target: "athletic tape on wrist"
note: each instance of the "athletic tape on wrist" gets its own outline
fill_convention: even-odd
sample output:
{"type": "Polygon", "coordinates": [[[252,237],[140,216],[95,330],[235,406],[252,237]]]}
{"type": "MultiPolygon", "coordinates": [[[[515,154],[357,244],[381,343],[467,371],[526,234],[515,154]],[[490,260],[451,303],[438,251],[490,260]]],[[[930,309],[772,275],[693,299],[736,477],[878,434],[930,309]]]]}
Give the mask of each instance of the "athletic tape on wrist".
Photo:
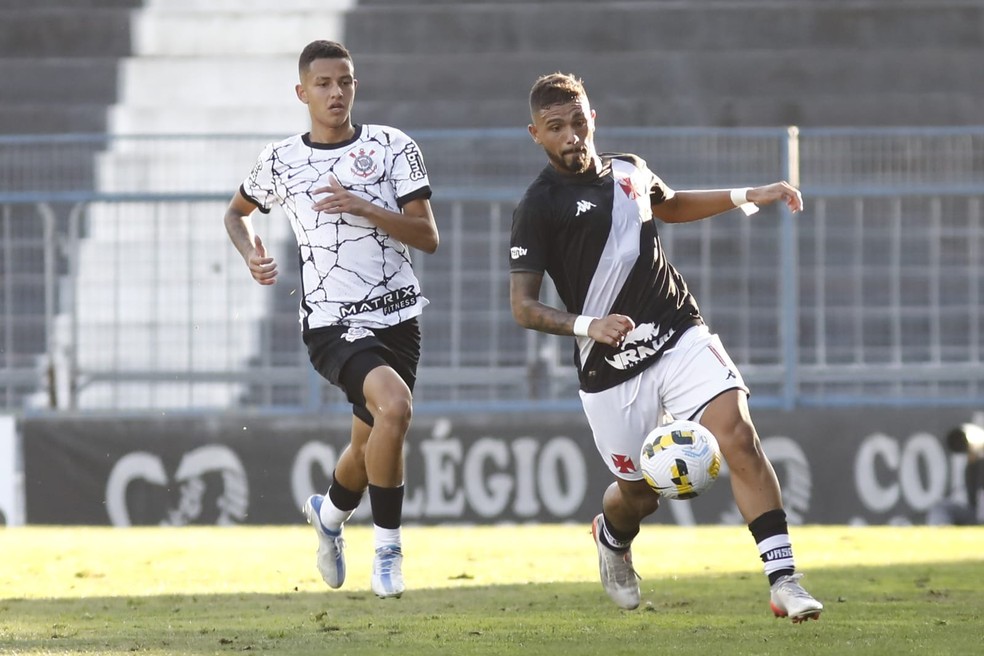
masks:
{"type": "Polygon", "coordinates": [[[580,315],[575,320],[573,326],[573,333],[575,336],[588,337],[588,328],[590,324],[595,318],[587,315],[580,315]]]}
{"type": "Polygon", "coordinates": [[[753,214],[759,210],[758,206],[747,200],[747,193],[751,188],[735,188],[730,190],[730,197],[733,204],[740,209],[747,216],[753,214]]]}

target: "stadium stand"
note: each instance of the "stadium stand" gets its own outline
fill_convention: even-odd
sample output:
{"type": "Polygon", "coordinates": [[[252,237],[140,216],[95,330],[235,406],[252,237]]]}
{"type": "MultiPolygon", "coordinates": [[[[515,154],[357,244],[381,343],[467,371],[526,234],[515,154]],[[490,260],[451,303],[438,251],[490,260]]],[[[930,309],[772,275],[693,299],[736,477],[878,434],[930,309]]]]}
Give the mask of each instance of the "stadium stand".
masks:
{"type": "MultiPolygon", "coordinates": [[[[107,129],[106,112],[117,99],[117,65],[120,58],[130,53],[130,10],[140,5],[140,0],[53,0],[43,3],[26,0],[4,0],[0,5],[0,134],[101,133],[107,129]]],[[[0,249],[0,270],[11,272],[2,288],[3,320],[19,348],[14,353],[5,348],[0,356],[7,368],[29,367],[32,360],[47,350],[43,281],[45,227],[34,206],[16,204],[4,208],[7,248],[0,249]]],[[[21,179],[3,179],[3,191],[16,192],[32,186],[36,172],[58,172],[65,187],[91,189],[94,185],[94,158],[100,144],[87,144],[32,154],[30,161],[1,161],[3,170],[22,170],[21,179]]],[[[5,386],[0,392],[0,403],[17,407],[21,393],[5,386]]],[[[63,222],[69,205],[54,203],[47,205],[53,217],[63,222]]],[[[18,157],[13,151],[2,151],[0,158],[18,157]]]]}
{"type": "MultiPolygon", "coordinates": [[[[263,143],[305,129],[308,114],[294,95],[297,54],[304,43],[317,38],[342,39],[342,13],[352,5],[348,0],[305,0],[225,2],[197,2],[186,0],[149,0],[132,16],[134,56],[121,61],[120,97],[109,113],[110,131],[117,134],[168,135],[269,134],[244,147],[190,149],[188,140],[181,139],[146,150],[137,143],[118,143],[98,157],[98,185],[101,191],[181,192],[222,190],[230,194],[244,177],[263,143]]],[[[196,371],[212,371],[255,358],[297,357],[296,298],[268,295],[243,274],[230,287],[219,283],[215,272],[242,265],[232,254],[221,221],[224,201],[200,208],[214,220],[171,221],[155,207],[129,208],[124,220],[117,207],[94,207],[89,216],[90,233],[79,256],[79,323],[89,328],[78,336],[82,366],[88,352],[94,359],[123,345],[128,365],[134,369],[167,371],[176,362],[195,362],[196,371]],[[187,325],[227,322],[231,293],[239,299],[234,334],[222,344],[203,345],[190,337],[187,325]],[[111,269],[127,271],[126,284],[117,284],[118,293],[126,297],[124,316],[105,320],[100,279],[111,269]],[[116,240],[123,220],[129,228],[132,247],[120,252],[104,247],[99,239],[116,240]],[[144,290],[160,288],[160,280],[173,280],[154,299],[144,290]],[[160,346],[165,347],[170,357],[160,358],[160,346]]],[[[124,404],[170,405],[182,397],[192,406],[228,405],[247,389],[222,385],[197,385],[192,395],[187,384],[126,386],[127,399],[119,400],[120,387],[108,382],[90,386],[79,396],[85,405],[124,404]]],[[[285,264],[283,282],[292,285],[293,239],[286,221],[271,220],[263,229],[264,237],[285,264]]]]}
{"type": "MultiPolygon", "coordinates": [[[[535,76],[561,69],[583,76],[604,126],[727,127],[778,126],[961,126],[981,124],[984,81],[978,70],[984,57],[984,3],[979,0],[621,0],[606,2],[555,0],[53,0],[0,0],[0,134],[91,133],[114,135],[284,135],[304,129],[306,114],[293,95],[297,51],[312,38],[340,38],[354,51],[360,81],[356,121],[393,124],[417,134],[428,154],[427,129],[522,128],[528,121],[525,97],[535,76]]],[[[133,366],[168,368],[149,344],[167,344],[173,360],[197,359],[200,365],[271,352],[274,359],[297,357],[293,299],[279,297],[267,308],[244,276],[245,317],[255,328],[235,335],[233,351],[195,353],[182,332],[197,319],[214,321],[227,300],[211,281],[215,270],[236,262],[189,258],[175,289],[187,289],[189,276],[210,293],[139,295],[149,280],[156,285],[174,271],[172,244],[160,242],[161,208],[95,204],[87,209],[74,302],[90,329],[78,346],[86,353],[140,353],[133,366]],[[125,267],[99,240],[117,239],[122,225],[135,247],[125,254],[138,262],[118,289],[125,301],[111,331],[100,317],[99,288],[125,267]],[[146,319],[167,316],[168,325],[146,319]]],[[[264,139],[196,151],[191,141],[156,142],[154,152],[142,151],[137,141],[93,141],[32,156],[30,167],[2,161],[3,169],[57,172],[58,186],[101,193],[191,193],[235,188],[264,139]]],[[[38,282],[44,237],[36,208],[12,203],[2,219],[19,230],[1,253],[3,269],[19,272],[2,288],[4,319],[17,332],[18,353],[4,352],[2,358],[31,358],[51,350],[38,282]]],[[[503,163],[514,160],[515,141],[491,141],[462,139],[460,157],[427,160],[432,179],[451,189],[475,180],[495,181],[503,163]]],[[[213,232],[187,227],[173,237],[194,246],[193,253],[230,253],[219,220],[223,203],[212,206],[213,232]]],[[[851,172],[851,149],[823,153],[829,170],[851,172]]],[[[272,222],[283,262],[290,262],[291,237],[282,222],[272,222]]],[[[90,404],[98,406],[118,392],[89,386],[90,404]]],[[[694,177],[713,184],[707,173],[674,168],[678,181],[694,177]]],[[[441,255],[425,264],[451,274],[455,265],[441,255]]],[[[72,210],[68,204],[50,203],[59,223],[72,210]]],[[[230,400],[251,390],[216,390],[230,400]]],[[[441,216],[452,217],[451,205],[435,206],[441,216]]],[[[476,242],[472,250],[488,256],[488,244],[476,242]]]]}
{"type": "Polygon", "coordinates": [[[526,122],[522,100],[536,75],[561,70],[582,76],[606,125],[647,126],[797,126],[979,125],[984,87],[979,71],[984,51],[984,4],[977,0],[657,0],[596,2],[491,0],[362,0],[346,18],[346,37],[359,59],[361,73],[370,84],[359,90],[363,109],[398,124],[420,127],[512,126],[526,122]]]}

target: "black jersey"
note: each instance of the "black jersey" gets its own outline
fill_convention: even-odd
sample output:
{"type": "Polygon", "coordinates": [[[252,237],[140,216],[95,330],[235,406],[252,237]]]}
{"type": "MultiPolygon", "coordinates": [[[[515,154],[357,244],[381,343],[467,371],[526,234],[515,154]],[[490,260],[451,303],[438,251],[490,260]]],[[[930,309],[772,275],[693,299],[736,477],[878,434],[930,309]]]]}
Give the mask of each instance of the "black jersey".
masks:
{"type": "Polygon", "coordinates": [[[578,337],[575,357],[581,390],[595,393],[622,383],[652,365],[686,328],[702,323],[698,306],[680,273],[666,260],[652,214],[652,206],[672,197],[673,191],[651,172],[641,158],[627,154],[603,154],[601,173],[565,174],[548,165],[530,186],[513,214],[510,256],[510,271],[546,273],[550,276],[568,312],[599,317],[618,312],[632,318],[636,326],[619,349],[578,337]]]}

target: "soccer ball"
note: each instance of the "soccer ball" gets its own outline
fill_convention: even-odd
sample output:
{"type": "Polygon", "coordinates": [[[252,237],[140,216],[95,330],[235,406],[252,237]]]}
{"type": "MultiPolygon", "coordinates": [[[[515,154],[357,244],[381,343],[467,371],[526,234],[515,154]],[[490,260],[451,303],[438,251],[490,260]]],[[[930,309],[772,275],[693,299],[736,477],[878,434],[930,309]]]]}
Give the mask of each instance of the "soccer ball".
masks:
{"type": "Polygon", "coordinates": [[[696,422],[679,420],[659,427],[649,433],[644,441],[640,456],[641,470],[646,481],[661,496],[671,499],[691,499],[707,491],[718,477],[721,465],[721,453],[716,438],[708,429],[696,422]]]}

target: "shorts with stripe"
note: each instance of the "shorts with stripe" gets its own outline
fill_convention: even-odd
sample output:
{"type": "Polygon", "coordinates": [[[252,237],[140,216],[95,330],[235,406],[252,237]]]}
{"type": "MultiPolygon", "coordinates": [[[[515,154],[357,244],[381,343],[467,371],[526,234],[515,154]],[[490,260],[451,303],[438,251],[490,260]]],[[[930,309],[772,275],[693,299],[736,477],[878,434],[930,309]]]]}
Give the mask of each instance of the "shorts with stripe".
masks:
{"type": "Polygon", "coordinates": [[[705,407],[720,394],[733,389],[748,390],[738,369],[726,352],[717,335],[711,333],[705,324],[688,328],[675,345],[662,355],[659,360],[636,376],[612,388],[594,393],[579,392],[598,451],[614,475],[625,480],[642,480],[638,464],[643,441],[647,434],[658,426],[674,419],[698,420],[705,407]]]}

